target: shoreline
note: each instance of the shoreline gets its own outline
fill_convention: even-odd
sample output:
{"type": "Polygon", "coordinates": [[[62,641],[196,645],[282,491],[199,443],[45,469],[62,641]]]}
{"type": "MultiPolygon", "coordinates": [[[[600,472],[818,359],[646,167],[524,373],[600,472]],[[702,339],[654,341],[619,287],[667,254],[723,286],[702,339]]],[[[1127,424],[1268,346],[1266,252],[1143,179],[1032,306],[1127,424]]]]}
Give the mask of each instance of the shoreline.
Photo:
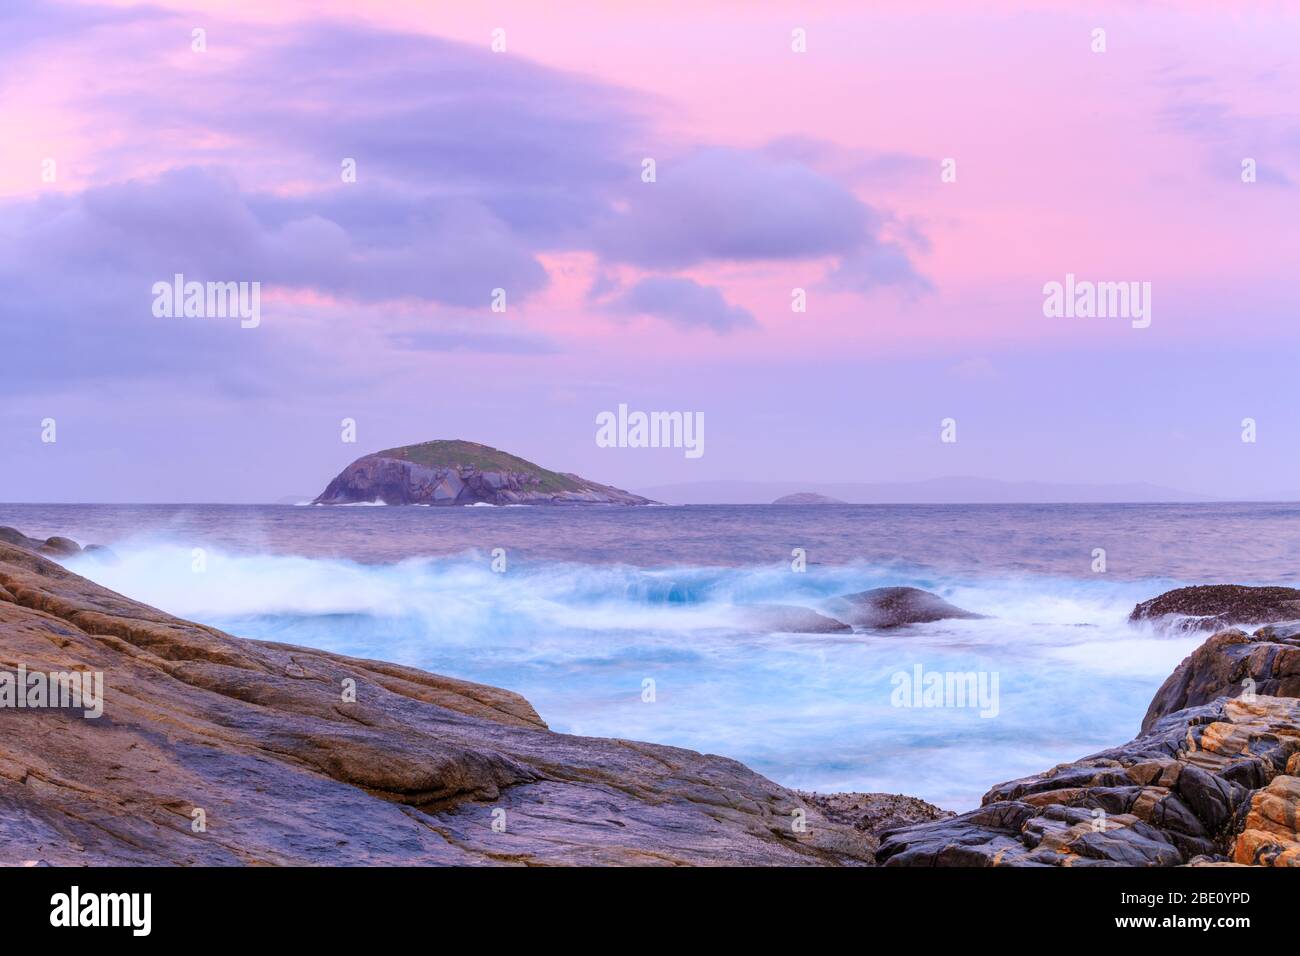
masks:
{"type": "Polygon", "coordinates": [[[7,727],[0,750],[0,794],[22,810],[18,822],[0,824],[0,862],[242,865],[247,863],[857,865],[901,865],[1165,865],[1237,862],[1295,864],[1298,847],[1279,810],[1300,796],[1300,713],[1293,676],[1300,675],[1300,636],[1281,625],[1215,634],[1178,668],[1155,697],[1144,737],[1031,777],[992,786],[980,808],[955,816],[914,798],[888,794],[807,794],[781,787],[733,760],[660,745],[552,733],[519,694],[400,666],[233,636],[156,611],[89,582],[22,545],[0,542],[0,625],[5,664],[43,670],[96,670],[105,674],[104,717],[95,723],[56,710],[0,710],[7,727]],[[1230,701],[1241,666],[1287,695],[1230,701]]]}

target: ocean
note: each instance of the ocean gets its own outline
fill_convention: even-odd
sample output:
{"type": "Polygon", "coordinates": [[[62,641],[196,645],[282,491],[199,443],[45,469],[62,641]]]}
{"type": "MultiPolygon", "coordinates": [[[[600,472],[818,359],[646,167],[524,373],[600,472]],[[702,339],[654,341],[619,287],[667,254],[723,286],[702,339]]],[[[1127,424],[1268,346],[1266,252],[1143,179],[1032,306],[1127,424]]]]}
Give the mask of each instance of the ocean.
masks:
{"type": "Polygon", "coordinates": [[[77,572],[137,600],[235,634],[393,661],[520,692],[557,732],[654,741],[732,757],[786,786],[818,791],[886,791],[916,795],[956,811],[974,807],[989,786],[1132,739],[1157,686],[1205,636],[1166,633],[1126,622],[1134,604],[1174,587],[1197,583],[1293,584],[1300,575],[1300,504],[572,507],[439,508],[182,505],[0,505],[0,523],[40,537],[56,534],[110,546],[121,560],[113,565],[78,556],[65,562],[77,572]],[[763,631],[743,609],[755,603],[821,607],[838,595],[890,584],[920,587],[986,617],[851,634],[792,634],[763,631]],[[946,698],[934,707],[898,689],[916,674],[974,674],[997,691],[994,708],[946,698]],[[803,549],[807,570],[795,571],[795,549],[803,549]]]}

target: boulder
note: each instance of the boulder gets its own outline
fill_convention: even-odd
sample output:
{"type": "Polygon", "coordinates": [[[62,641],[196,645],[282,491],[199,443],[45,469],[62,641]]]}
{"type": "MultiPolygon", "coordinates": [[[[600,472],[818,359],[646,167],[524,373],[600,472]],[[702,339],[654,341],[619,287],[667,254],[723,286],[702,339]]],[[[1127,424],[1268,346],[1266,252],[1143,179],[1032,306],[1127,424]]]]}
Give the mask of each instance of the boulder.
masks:
{"type": "Polygon", "coordinates": [[[77,542],[65,537],[55,536],[49,538],[37,549],[40,553],[60,557],[72,556],[83,552],[81,547],[77,542]]]}
{"type": "Polygon", "coordinates": [[[827,610],[836,618],[857,627],[877,629],[888,629],[916,623],[926,623],[950,619],[979,619],[983,616],[952,605],[935,594],[914,587],[883,587],[837,597],[827,604],[827,610]]]}
{"type": "Polygon", "coordinates": [[[1266,626],[1249,635],[1240,630],[1229,630],[1212,636],[1183,661],[1162,685],[1152,700],[1142,724],[1143,732],[1153,726],[1161,717],[1187,707],[1201,705],[1222,697],[1234,697],[1247,693],[1300,698],[1300,624],[1266,626]]]}
{"type": "Polygon", "coordinates": [[[1130,622],[1150,621],[1170,629],[1217,631],[1240,625],[1259,625],[1300,619],[1300,590],[1286,587],[1253,587],[1237,585],[1207,585],[1175,589],[1138,604],[1130,614],[1130,622]]]}

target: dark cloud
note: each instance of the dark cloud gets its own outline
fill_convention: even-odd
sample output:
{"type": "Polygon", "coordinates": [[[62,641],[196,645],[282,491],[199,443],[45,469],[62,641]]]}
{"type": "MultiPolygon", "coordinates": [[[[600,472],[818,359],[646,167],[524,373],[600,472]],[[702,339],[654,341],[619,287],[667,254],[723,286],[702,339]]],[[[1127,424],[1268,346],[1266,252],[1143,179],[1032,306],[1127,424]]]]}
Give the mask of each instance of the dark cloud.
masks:
{"type": "Polygon", "coordinates": [[[837,272],[842,287],[864,291],[882,286],[901,285],[916,291],[929,286],[915,271],[904,248],[880,238],[887,218],[858,199],[842,185],[801,162],[762,152],[704,147],[679,159],[657,163],[657,182],[638,184],[624,210],[595,232],[595,247],[606,260],[655,269],[678,269],[717,261],[790,260],[840,256],[837,272]]]}
{"type": "Polygon", "coordinates": [[[688,278],[665,276],[654,276],[643,279],[611,301],[607,306],[612,313],[626,315],[651,315],[685,329],[705,328],[721,334],[757,325],[754,316],[743,308],[729,304],[719,290],[688,278]]]}

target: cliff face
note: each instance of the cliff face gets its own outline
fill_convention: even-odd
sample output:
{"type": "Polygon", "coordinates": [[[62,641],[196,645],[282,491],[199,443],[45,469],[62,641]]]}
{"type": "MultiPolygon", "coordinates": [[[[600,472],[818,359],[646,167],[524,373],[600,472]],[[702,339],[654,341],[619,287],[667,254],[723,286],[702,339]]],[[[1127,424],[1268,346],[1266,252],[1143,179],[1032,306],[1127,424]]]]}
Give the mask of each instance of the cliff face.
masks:
{"type": "Polygon", "coordinates": [[[103,676],[103,716],[89,719],[81,709],[0,707],[0,864],[357,864],[646,864],[835,865],[869,863],[875,840],[732,760],[665,746],[553,734],[524,698],[510,692],[398,666],[285,645],[244,640],[161,613],[99,587],[24,547],[0,543],[0,673],[100,672],[103,676]]]}
{"type": "Polygon", "coordinates": [[[636,505],[653,504],[651,500],[567,473],[552,472],[523,459],[483,445],[462,441],[436,441],[378,452],[358,459],[340,473],[313,503],[320,504],[344,504],[379,501],[392,505],[543,504],[607,504],[636,505]]]}

